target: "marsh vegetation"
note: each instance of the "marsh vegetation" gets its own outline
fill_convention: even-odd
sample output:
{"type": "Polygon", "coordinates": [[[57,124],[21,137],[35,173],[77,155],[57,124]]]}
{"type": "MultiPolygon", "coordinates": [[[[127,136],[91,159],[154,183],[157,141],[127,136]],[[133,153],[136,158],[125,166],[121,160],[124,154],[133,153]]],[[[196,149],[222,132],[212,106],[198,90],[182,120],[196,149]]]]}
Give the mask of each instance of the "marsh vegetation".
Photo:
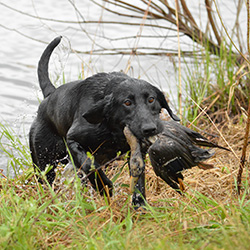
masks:
{"type": "MultiPolygon", "coordinates": [[[[181,196],[155,175],[148,159],[146,163],[146,191],[148,203],[145,210],[134,211],[130,202],[128,165],[124,156],[115,161],[106,168],[106,172],[113,181],[115,189],[113,197],[101,197],[88,186],[83,188],[78,178],[62,179],[63,166],[58,169],[56,182],[52,188],[40,186],[35,180],[27,141],[20,138],[7,122],[0,122],[0,153],[8,156],[8,168],[15,170],[15,178],[1,172],[0,187],[0,245],[2,249],[178,249],[249,249],[250,235],[250,208],[249,169],[250,165],[249,140],[250,106],[249,53],[249,1],[234,1],[235,10],[231,29],[225,26],[223,13],[218,6],[217,1],[204,0],[199,5],[202,15],[206,16],[206,25],[200,25],[199,12],[189,7],[189,1],[169,1],[151,0],[133,1],[107,0],[105,1],[94,1],[99,8],[123,18],[111,23],[117,27],[130,24],[139,27],[140,31],[136,37],[123,36],[117,40],[133,39],[135,46],[129,47],[100,48],[89,51],[73,51],[79,53],[130,55],[124,72],[128,73],[132,71],[131,63],[134,58],[146,55],[164,57],[172,62],[175,70],[177,91],[171,99],[182,118],[182,123],[203,134],[210,139],[230,149],[231,153],[219,150],[209,162],[214,168],[206,171],[194,168],[184,173],[186,190],[185,195],[181,196]],[[173,50],[163,47],[155,48],[152,44],[140,46],[140,41],[150,39],[152,35],[142,33],[144,27],[150,27],[160,35],[154,39],[178,38],[173,50]],[[239,21],[242,9],[247,9],[246,23],[243,27],[239,21]],[[242,30],[247,30],[245,37],[241,35],[242,30]]],[[[69,0],[69,4],[74,6],[79,18],[79,27],[88,22],[81,14],[74,2],[69,0]]],[[[92,25],[102,24],[101,20],[92,21],[92,25]]],[[[82,71],[80,75],[84,77],[85,66],[81,65],[82,71]]],[[[169,119],[163,114],[162,119],[169,119]]]]}

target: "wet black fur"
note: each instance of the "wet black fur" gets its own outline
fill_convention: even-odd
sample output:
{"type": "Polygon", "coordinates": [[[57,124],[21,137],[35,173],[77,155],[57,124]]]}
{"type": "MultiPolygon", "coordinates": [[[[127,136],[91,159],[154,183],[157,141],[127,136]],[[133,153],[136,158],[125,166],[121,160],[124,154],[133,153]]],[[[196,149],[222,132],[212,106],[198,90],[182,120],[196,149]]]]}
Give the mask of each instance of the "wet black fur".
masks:
{"type": "MultiPolygon", "coordinates": [[[[87,151],[94,153],[95,164],[95,169],[115,157],[120,150],[123,153],[130,149],[123,134],[124,126],[128,125],[133,134],[139,139],[153,135],[161,132],[163,128],[159,118],[159,114],[162,108],[166,108],[173,119],[178,119],[171,111],[166,101],[162,92],[157,88],[145,81],[132,78],[122,73],[115,72],[111,73],[100,73],[86,79],[72,82],[63,85],[56,89],[52,84],[48,76],[48,65],[51,54],[55,47],[60,43],[61,37],[57,37],[46,48],[39,62],[38,71],[39,83],[43,93],[44,99],[41,103],[38,110],[37,116],[30,129],[30,146],[31,154],[35,169],[43,172],[48,164],[54,166],[47,174],[47,180],[51,185],[55,178],[55,169],[59,161],[64,158],[67,154],[64,138],[72,156],[77,169],[82,168],[87,175],[93,187],[99,191],[103,190],[103,184],[108,186],[112,195],[112,183],[101,169],[98,170],[98,174],[91,172],[91,162],[87,155],[87,151]],[[126,106],[125,101],[129,101],[132,105],[126,106]],[[154,99],[152,103],[152,96],[154,99]]],[[[137,187],[145,198],[144,183],[144,172],[140,178],[137,187]]],[[[134,195],[133,203],[139,204],[136,197],[139,195],[134,195]]],[[[143,199],[139,202],[143,205],[143,199]]]]}

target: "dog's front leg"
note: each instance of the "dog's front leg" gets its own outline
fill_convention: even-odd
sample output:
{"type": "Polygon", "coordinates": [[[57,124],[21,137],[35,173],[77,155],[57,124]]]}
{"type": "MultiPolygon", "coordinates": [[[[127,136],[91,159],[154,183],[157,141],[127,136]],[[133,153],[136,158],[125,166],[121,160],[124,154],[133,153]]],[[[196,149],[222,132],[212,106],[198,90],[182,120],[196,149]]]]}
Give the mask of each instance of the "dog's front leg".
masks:
{"type": "Polygon", "coordinates": [[[145,154],[143,154],[140,150],[139,143],[135,152],[131,147],[131,152],[129,161],[130,177],[130,190],[133,194],[132,199],[132,205],[133,205],[135,209],[137,209],[142,206],[145,206],[146,195],[145,190],[145,163],[144,158],[145,160],[145,154]]]}
{"type": "Polygon", "coordinates": [[[145,192],[145,168],[139,177],[137,182],[135,186],[135,189],[133,193],[132,200],[132,204],[136,210],[137,209],[140,207],[145,206],[146,195],[145,192]]]}
{"type": "Polygon", "coordinates": [[[99,191],[102,195],[106,191],[106,187],[108,187],[109,192],[109,196],[112,196],[112,192],[113,184],[102,170],[99,165],[95,160],[93,161],[88,157],[86,151],[82,148],[80,144],[74,140],[70,139],[67,139],[67,144],[68,146],[74,162],[75,167],[84,171],[84,172],[87,176],[94,189],[99,191]]]}

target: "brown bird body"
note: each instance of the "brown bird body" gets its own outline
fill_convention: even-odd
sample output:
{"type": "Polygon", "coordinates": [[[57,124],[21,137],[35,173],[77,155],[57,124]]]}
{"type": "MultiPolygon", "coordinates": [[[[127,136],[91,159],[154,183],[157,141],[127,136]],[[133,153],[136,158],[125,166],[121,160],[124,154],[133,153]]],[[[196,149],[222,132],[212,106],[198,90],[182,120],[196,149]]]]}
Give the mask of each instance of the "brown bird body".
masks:
{"type": "Polygon", "coordinates": [[[200,146],[215,148],[219,148],[230,151],[226,148],[222,147],[215,143],[211,142],[200,134],[176,122],[168,121],[164,121],[164,131],[156,136],[153,142],[148,151],[151,162],[156,175],[163,179],[165,182],[178,192],[181,193],[180,190],[184,192],[184,185],[182,181],[184,178],[181,172],[186,169],[189,169],[195,166],[205,169],[213,168],[212,164],[207,164],[203,162],[215,154],[208,149],[200,148],[200,146]]]}

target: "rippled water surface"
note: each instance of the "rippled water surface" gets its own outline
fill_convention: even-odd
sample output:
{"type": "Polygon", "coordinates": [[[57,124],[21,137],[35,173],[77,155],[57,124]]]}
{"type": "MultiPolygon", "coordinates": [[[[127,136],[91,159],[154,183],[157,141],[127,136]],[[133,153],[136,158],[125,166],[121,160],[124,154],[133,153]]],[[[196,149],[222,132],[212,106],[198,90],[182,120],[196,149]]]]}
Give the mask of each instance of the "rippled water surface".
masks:
{"type": "MultiPolygon", "coordinates": [[[[125,26],[94,24],[87,24],[81,25],[77,24],[56,22],[49,19],[77,21],[82,19],[68,0],[55,1],[47,0],[16,0],[0,1],[0,59],[0,114],[1,122],[10,126],[27,144],[27,136],[30,125],[35,116],[39,101],[42,97],[38,86],[36,70],[39,58],[47,43],[60,34],[64,37],[62,43],[52,56],[50,66],[50,75],[53,82],[57,80],[56,84],[62,83],[63,72],[66,80],[76,80],[82,70],[85,77],[101,71],[116,71],[125,70],[128,63],[129,56],[114,55],[96,56],[89,54],[78,54],[70,53],[70,47],[77,50],[86,51],[108,47],[134,47],[135,40],[125,40],[112,41],[104,38],[116,38],[122,36],[137,36],[139,27],[129,25],[125,26]],[[35,17],[43,17],[48,19],[46,20],[35,17]]],[[[145,79],[167,91],[175,91],[176,76],[168,57],[149,57],[133,58],[129,75],[145,79]]],[[[75,1],[75,2],[84,19],[91,20],[124,20],[105,11],[88,0],[75,1]]],[[[160,41],[151,39],[140,41],[140,45],[160,47],[165,46],[176,48],[176,38],[160,41]]],[[[6,170],[7,157],[0,151],[0,169],[6,170]]],[[[228,6],[225,11],[230,14],[232,10],[228,6]]],[[[228,1],[233,6],[235,1],[228,1]]],[[[226,21],[230,21],[229,15],[226,21]]],[[[190,1],[196,3],[198,1],[190,1]]]]}

